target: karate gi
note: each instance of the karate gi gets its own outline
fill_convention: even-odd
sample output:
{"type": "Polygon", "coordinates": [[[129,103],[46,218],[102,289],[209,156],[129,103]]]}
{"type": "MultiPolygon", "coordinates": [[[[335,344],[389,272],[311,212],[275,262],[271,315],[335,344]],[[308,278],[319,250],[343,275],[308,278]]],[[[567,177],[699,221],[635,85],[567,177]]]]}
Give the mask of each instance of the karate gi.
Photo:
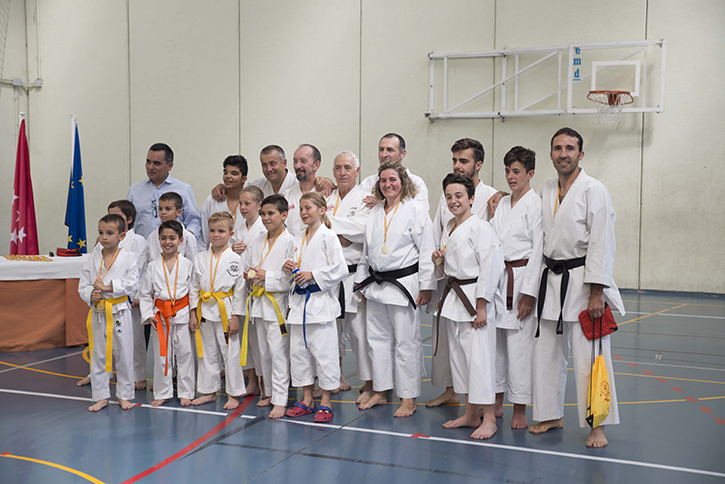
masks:
{"type": "MultiPolygon", "coordinates": [[[[443,326],[445,319],[438,321],[434,317],[433,322],[433,347],[438,349],[432,357],[431,368],[431,382],[435,387],[446,388],[453,386],[452,376],[448,351],[447,331],[445,327],[437,328],[439,323],[443,326]]],[[[497,193],[495,189],[479,181],[474,194],[475,198],[471,209],[472,213],[484,220],[489,221],[487,202],[490,197],[497,193]]],[[[453,218],[453,214],[448,210],[444,192],[442,192],[433,222],[434,238],[437,245],[440,241],[446,225],[453,218]]],[[[437,304],[441,297],[444,286],[444,280],[440,280],[432,297],[431,302],[426,309],[427,313],[435,311],[437,304]]],[[[436,249],[443,250],[443,244],[436,249]]]]}
{"type": "MultiPolygon", "coordinates": [[[[146,381],[146,342],[144,332],[144,323],[139,307],[131,307],[131,313],[133,330],[134,350],[133,363],[134,361],[134,381],[146,381]]],[[[138,270],[139,281],[141,281],[145,273],[148,259],[147,252],[146,240],[132,229],[128,229],[125,238],[119,242],[119,247],[135,253],[138,270]]],[[[131,297],[132,300],[139,299],[138,294],[140,287],[139,283],[137,290],[131,297]]],[[[102,247],[100,243],[97,243],[93,251],[101,251],[102,247]]]]}
{"type": "MultiPolygon", "coordinates": [[[[544,183],[539,192],[542,202],[542,221],[544,236],[544,256],[556,260],[569,260],[586,256],[586,265],[569,270],[570,279],[563,309],[563,334],[556,335],[557,322],[560,312],[560,292],[561,276],[549,271],[544,305],[541,317],[541,333],[534,343],[533,362],[533,418],[539,422],[563,417],[570,335],[572,347],[576,385],[578,418],[581,427],[586,427],[587,390],[593,362],[591,358],[592,342],[584,336],[578,317],[588,306],[591,283],[604,285],[604,299],[613,309],[625,314],[622,300],[612,276],[616,249],[614,230],[616,217],[608,190],[601,182],[587,175],[582,169],[555,213],[559,178],[553,178],[544,183]]],[[[600,425],[611,425],[619,423],[617,400],[611,357],[610,334],[602,338],[603,354],[609,377],[610,397],[609,415],[600,425]]]]}
{"type": "MultiPolygon", "coordinates": [[[[249,285],[245,284],[244,298],[234,298],[235,313],[250,315],[249,335],[255,334],[258,354],[257,365],[258,374],[263,377],[264,395],[270,396],[272,405],[286,406],[288,402],[288,391],[290,380],[290,336],[282,334],[277,313],[273,304],[266,295],[250,298],[248,307],[244,307],[249,294],[249,285]]],[[[290,282],[290,274],[282,269],[285,260],[292,259],[294,250],[294,238],[285,230],[274,242],[270,250],[269,244],[265,244],[267,233],[259,234],[247,242],[248,247],[242,256],[242,273],[251,268],[259,268],[266,271],[265,279],[261,285],[271,294],[284,317],[287,313],[290,282]]],[[[243,331],[244,320],[240,320],[240,332],[243,331]]]]}
{"type": "MultiPolygon", "coordinates": [[[[511,195],[501,198],[491,224],[500,241],[505,261],[510,262],[528,259],[528,263],[521,267],[512,267],[513,275],[513,291],[512,310],[505,309],[497,330],[497,376],[496,393],[507,393],[509,401],[515,404],[531,404],[532,371],[531,360],[536,329],[536,312],[535,307],[524,321],[518,319],[518,304],[523,294],[537,298],[543,255],[543,237],[541,217],[541,198],[531,189],[511,208],[511,195]]],[[[503,275],[504,301],[507,295],[508,273],[506,270],[503,275]]]]}
{"type": "Polygon", "coordinates": [[[311,271],[315,280],[310,283],[319,285],[320,291],[310,294],[308,302],[305,308],[306,295],[293,292],[290,297],[290,312],[287,320],[290,337],[290,355],[292,384],[296,387],[314,384],[314,377],[318,376],[320,388],[324,390],[336,390],[340,385],[340,370],[338,358],[338,348],[336,319],[341,309],[338,300],[338,284],[344,280],[348,272],[341,246],[336,234],[322,223],[307,244],[303,245],[304,231],[294,237],[293,261],[301,261],[299,267],[300,271],[311,271]],[[305,330],[307,348],[305,348],[305,330]]]}
{"type": "Polygon", "coordinates": [[[467,402],[478,405],[495,404],[496,364],[496,329],[504,303],[501,292],[501,278],[505,267],[499,241],[490,225],[474,215],[466,220],[451,233],[456,224],[454,218],[449,221],[442,236],[441,245],[446,247],[443,268],[436,266],[436,273],[459,279],[477,279],[476,283],[461,285],[461,289],[475,310],[478,297],[487,300],[487,323],[483,328],[474,329],[471,324],[477,316],[471,316],[455,291],[451,289],[439,310],[441,318],[447,322],[442,327],[448,332],[449,356],[454,392],[467,394],[467,402]]]}
{"type": "MultiPolygon", "coordinates": [[[[183,240],[178,249],[178,253],[191,261],[195,260],[196,255],[199,253],[197,241],[193,233],[184,228],[183,235],[183,240]]],[[[147,262],[149,263],[153,260],[162,258],[162,250],[159,241],[159,237],[158,230],[154,230],[148,237],[146,241],[147,247],[147,262]]]]}
{"type": "MultiPolygon", "coordinates": [[[[389,282],[373,283],[361,289],[367,300],[367,333],[372,363],[374,391],[379,392],[393,389],[395,375],[396,394],[401,398],[415,398],[420,395],[421,378],[424,373],[421,334],[421,319],[420,308],[414,308],[400,288],[389,282]]],[[[433,290],[436,284],[431,257],[434,247],[432,224],[427,211],[422,204],[414,200],[407,199],[401,202],[395,215],[393,208],[388,215],[389,228],[386,243],[384,239],[385,203],[380,203],[372,209],[366,225],[363,252],[355,278],[355,283],[360,283],[368,277],[371,269],[377,272],[384,272],[402,269],[418,263],[418,272],[398,279],[415,301],[421,290],[433,290]],[[384,255],[381,250],[386,244],[389,252],[384,255]]]]}
{"type": "MultiPolygon", "coordinates": [[[[175,367],[179,398],[193,399],[195,390],[194,360],[192,338],[189,328],[189,305],[177,310],[176,315],[169,318],[169,333],[166,339],[167,349],[167,357],[162,359],[161,352],[159,331],[165,331],[163,326],[158,324],[152,334],[154,354],[154,400],[173,399],[173,385],[172,378],[175,367]]],[[[154,259],[149,265],[142,281],[139,297],[143,321],[156,318],[158,310],[155,304],[156,299],[170,301],[174,297],[177,302],[189,293],[193,270],[193,263],[178,253],[178,267],[175,263],[172,271],[168,270],[163,258],[154,259]]],[[[161,322],[166,325],[162,315],[161,322]]]]}
{"type": "MultiPolygon", "coordinates": [[[[428,190],[426,185],[422,178],[411,173],[409,169],[406,168],[406,172],[415,186],[417,187],[417,193],[414,199],[422,203],[427,212],[429,209],[428,190]]],[[[378,173],[367,177],[359,184],[359,186],[367,196],[372,194],[375,186],[379,179],[378,173]]]]}
{"type": "Polygon", "coordinates": [[[233,396],[239,396],[245,393],[245,388],[243,370],[239,363],[240,359],[240,334],[230,335],[228,345],[225,340],[223,323],[219,305],[215,298],[210,298],[208,302],[199,302],[200,292],[227,292],[233,289],[235,295],[222,298],[228,319],[232,317],[233,299],[243,292],[244,280],[241,276],[240,267],[240,257],[229,248],[225,249],[218,257],[213,257],[211,248],[198,254],[194,262],[194,270],[190,292],[190,308],[195,311],[198,304],[202,304],[202,317],[205,321],[200,321],[197,331],[201,332],[203,355],[198,364],[197,383],[197,392],[205,394],[216,393],[221,387],[219,356],[223,360],[226,378],[226,394],[233,396]],[[211,282],[216,267],[217,268],[212,291],[211,282]]]}
{"type": "MultiPolygon", "coordinates": [[[[210,194],[205,200],[201,209],[201,233],[197,240],[197,252],[205,251],[209,246],[209,236],[208,221],[211,215],[218,212],[226,212],[231,214],[234,219],[234,227],[235,233],[232,239],[236,236],[239,228],[245,224],[245,220],[241,214],[238,205],[233,214],[230,208],[229,203],[227,199],[221,202],[217,201],[210,194]]],[[[230,244],[239,241],[234,239],[230,244]]]]}
{"type": "MultiPolygon", "coordinates": [[[[262,190],[265,198],[275,193],[271,183],[266,177],[262,176],[248,183],[248,185],[255,186],[262,190]]],[[[279,190],[279,194],[283,194],[298,183],[295,173],[292,171],[287,170],[286,175],[279,190]]]]}
{"type": "MultiPolygon", "coordinates": [[[[302,233],[306,230],[307,226],[302,222],[299,211],[300,199],[303,194],[298,183],[284,193],[283,195],[286,199],[288,203],[288,215],[284,225],[293,237],[302,232],[302,233]]],[[[314,188],[312,191],[317,192],[314,188]]]]}
{"type": "MultiPolygon", "coordinates": [[[[93,284],[99,274],[103,276],[103,284],[113,286],[113,292],[102,292],[101,299],[116,298],[135,294],[139,281],[136,255],[125,249],[120,249],[114,262],[105,274],[106,268],[103,262],[102,251],[94,251],[85,263],[81,271],[78,289],[80,297],[92,308],[92,334],[94,343],[91,358],[91,375],[92,398],[96,401],[110,398],[110,373],[105,371],[107,326],[105,310],[100,310],[90,301],[93,290],[93,284]]],[[[134,375],[133,354],[134,344],[131,305],[126,296],[124,301],[113,305],[113,355],[117,378],[116,393],[117,399],[128,400],[134,399],[134,375]]]]}
{"type": "Polygon", "coordinates": [[[342,248],[346,263],[350,272],[343,282],[345,301],[345,317],[337,319],[339,351],[339,356],[343,357],[346,350],[343,338],[343,333],[350,343],[356,365],[358,379],[365,381],[372,380],[372,363],[370,358],[367,340],[366,307],[361,300],[361,294],[353,292],[355,273],[362,254],[365,228],[371,210],[361,201],[368,194],[358,186],[354,186],[345,197],[338,200],[339,193],[335,189],[327,199],[328,208],[326,212],[332,223],[332,230],[353,243],[349,246],[342,248]]]}

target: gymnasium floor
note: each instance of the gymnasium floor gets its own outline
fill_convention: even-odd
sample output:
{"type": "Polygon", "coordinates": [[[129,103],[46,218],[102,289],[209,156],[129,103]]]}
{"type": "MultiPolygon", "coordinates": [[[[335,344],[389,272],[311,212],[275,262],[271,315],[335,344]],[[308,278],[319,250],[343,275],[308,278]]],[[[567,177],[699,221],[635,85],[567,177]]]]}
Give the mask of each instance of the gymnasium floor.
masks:
{"type": "MultiPolygon", "coordinates": [[[[361,412],[354,404],[357,389],[336,395],[333,400],[334,418],[332,424],[313,424],[312,418],[267,420],[268,409],[258,409],[250,398],[233,414],[222,409],[225,398],[219,397],[217,403],[183,410],[175,401],[156,410],[145,404],[152,400],[151,392],[137,392],[136,402],[142,405],[124,413],[116,404],[96,414],[89,413],[90,387],[76,388],[75,381],[89,372],[80,347],[21,353],[0,353],[0,483],[143,483],[230,482],[280,483],[295,482],[395,483],[486,482],[527,483],[712,483],[725,481],[725,297],[671,293],[622,291],[628,314],[616,317],[621,326],[612,341],[616,381],[622,424],[607,428],[609,447],[594,450],[583,447],[588,430],[577,427],[573,378],[568,379],[565,428],[534,437],[525,430],[510,430],[511,407],[506,405],[504,419],[498,419],[498,433],[486,442],[470,440],[471,429],[442,429],[441,423],[464,412],[460,405],[426,409],[423,403],[441,392],[425,379],[418,409],[412,418],[393,419],[394,404],[361,412]]],[[[350,383],[358,386],[351,355],[344,359],[343,369],[350,383]]],[[[430,326],[424,326],[426,365],[430,371],[430,326]]],[[[430,325],[430,316],[424,316],[424,324],[430,325]]]]}

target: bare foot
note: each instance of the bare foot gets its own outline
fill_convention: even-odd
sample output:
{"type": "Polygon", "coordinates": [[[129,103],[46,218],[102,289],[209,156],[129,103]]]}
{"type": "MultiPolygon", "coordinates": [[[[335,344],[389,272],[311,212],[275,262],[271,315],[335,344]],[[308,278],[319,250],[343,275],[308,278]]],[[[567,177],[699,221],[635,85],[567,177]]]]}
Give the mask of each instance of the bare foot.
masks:
{"type": "Polygon", "coordinates": [[[135,390],[143,390],[147,388],[147,383],[144,379],[143,381],[139,381],[135,382],[135,390]]]}
{"type": "Polygon", "coordinates": [[[346,391],[351,390],[352,386],[351,385],[341,373],[340,384],[339,391],[346,391]]]}
{"type": "Polygon", "coordinates": [[[278,405],[274,405],[268,416],[268,418],[272,419],[276,419],[284,417],[286,409],[284,406],[278,405]]]}
{"type": "Polygon", "coordinates": [[[497,393],[494,408],[494,414],[496,418],[502,418],[504,414],[503,403],[504,396],[503,393],[497,393]]]}
{"type": "Polygon", "coordinates": [[[222,407],[226,410],[233,410],[239,407],[239,400],[238,398],[231,395],[228,395],[228,399],[224,406],[222,407]]]}
{"type": "Polygon", "coordinates": [[[151,402],[151,406],[156,407],[160,406],[170,401],[170,399],[158,399],[151,402]]]}
{"type": "Polygon", "coordinates": [[[259,384],[252,384],[250,381],[250,385],[245,388],[245,393],[240,396],[240,397],[255,396],[260,394],[260,389],[258,385],[259,384]]]}
{"type": "Polygon", "coordinates": [[[90,376],[88,376],[76,382],[76,385],[79,387],[86,386],[90,384],[90,376]]]}
{"type": "Polygon", "coordinates": [[[359,409],[368,409],[380,405],[387,405],[386,392],[375,392],[369,399],[359,405],[359,409]]]}
{"type": "Polygon", "coordinates": [[[487,439],[491,437],[495,434],[497,430],[497,426],[495,420],[489,421],[484,420],[484,422],[471,434],[471,438],[480,440],[487,439]]]}
{"type": "Polygon", "coordinates": [[[205,394],[207,395],[202,395],[201,397],[194,399],[191,403],[195,406],[217,401],[216,400],[216,394],[205,394]]]}
{"type": "Polygon", "coordinates": [[[528,427],[528,423],[526,415],[526,406],[522,404],[514,404],[514,410],[511,425],[511,429],[524,429],[528,427]]]}
{"type": "MultiPolygon", "coordinates": [[[[314,390],[312,395],[314,400],[315,399],[322,398],[323,394],[322,388],[318,388],[314,390]]],[[[331,391],[331,394],[338,394],[341,389],[340,387],[339,387],[334,390],[331,391]]]]}
{"type": "Polygon", "coordinates": [[[457,419],[446,421],[442,426],[449,429],[463,427],[473,427],[475,428],[481,426],[481,418],[474,416],[469,416],[465,414],[457,419]]]}
{"type": "Polygon", "coordinates": [[[529,428],[529,432],[536,434],[544,433],[552,429],[558,429],[563,428],[563,418],[551,420],[540,422],[534,425],[529,428]]]}
{"type": "Polygon", "coordinates": [[[133,408],[134,406],[134,404],[127,400],[119,399],[118,400],[120,407],[124,410],[128,410],[133,408]]]}
{"type": "Polygon", "coordinates": [[[443,394],[434,399],[430,400],[425,403],[426,407],[436,407],[445,404],[456,404],[460,403],[459,395],[455,393],[453,387],[448,387],[443,394]]]}
{"type": "Polygon", "coordinates": [[[271,397],[266,397],[264,398],[259,400],[256,405],[259,407],[263,407],[270,406],[271,404],[271,397]]]}
{"type": "Polygon", "coordinates": [[[604,428],[603,426],[599,426],[592,429],[590,435],[586,441],[586,447],[599,448],[604,447],[608,445],[608,441],[605,435],[604,428]]]}
{"type": "Polygon", "coordinates": [[[360,405],[368,401],[375,393],[372,389],[368,390],[364,390],[358,397],[356,401],[356,404],[360,405]]]}
{"type": "Polygon", "coordinates": [[[403,398],[401,404],[396,411],[393,416],[401,418],[402,417],[408,417],[413,415],[417,409],[415,403],[414,399],[403,398]]]}
{"type": "Polygon", "coordinates": [[[88,410],[92,412],[96,412],[106,407],[109,403],[108,399],[102,399],[104,400],[100,400],[93,405],[88,408],[88,410]]]}
{"type": "Polygon", "coordinates": [[[183,407],[192,405],[192,400],[190,399],[184,398],[180,398],[180,405],[183,406],[183,407]]]}
{"type": "Polygon", "coordinates": [[[153,384],[148,384],[148,387],[147,387],[149,391],[153,391],[153,384]]]}

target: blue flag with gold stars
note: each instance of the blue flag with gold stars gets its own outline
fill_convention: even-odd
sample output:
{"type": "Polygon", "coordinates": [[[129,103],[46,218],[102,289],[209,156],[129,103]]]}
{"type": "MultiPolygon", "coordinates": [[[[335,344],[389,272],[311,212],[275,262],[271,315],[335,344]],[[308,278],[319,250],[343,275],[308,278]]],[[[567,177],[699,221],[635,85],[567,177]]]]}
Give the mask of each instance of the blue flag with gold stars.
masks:
{"type": "Polygon", "coordinates": [[[82,253],[87,253],[87,243],[85,221],[84,196],[83,181],[80,148],[78,130],[74,115],[72,124],[73,124],[74,139],[73,160],[71,171],[69,185],[65,220],[65,225],[69,227],[67,248],[71,249],[80,248],[82,253]]]}

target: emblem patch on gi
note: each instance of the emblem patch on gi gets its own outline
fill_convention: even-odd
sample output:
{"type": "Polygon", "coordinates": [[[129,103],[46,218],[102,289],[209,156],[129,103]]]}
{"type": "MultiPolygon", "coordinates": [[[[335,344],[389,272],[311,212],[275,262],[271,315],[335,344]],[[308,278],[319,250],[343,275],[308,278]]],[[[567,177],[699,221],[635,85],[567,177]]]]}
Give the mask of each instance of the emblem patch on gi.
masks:
{"type": "Polygon", "coordinates": [[[120,320],[116,320],[115,323],[115,329],[117,333],[121,333],[121,322],[120,320]]]}
{"type": "Polygon", "coordinates": [[[238,262],[235,261],[231,263],[230,264],[227,270],[227,271],[229,275],[235,278],[238,277],[239,266],[238,262]]]}

